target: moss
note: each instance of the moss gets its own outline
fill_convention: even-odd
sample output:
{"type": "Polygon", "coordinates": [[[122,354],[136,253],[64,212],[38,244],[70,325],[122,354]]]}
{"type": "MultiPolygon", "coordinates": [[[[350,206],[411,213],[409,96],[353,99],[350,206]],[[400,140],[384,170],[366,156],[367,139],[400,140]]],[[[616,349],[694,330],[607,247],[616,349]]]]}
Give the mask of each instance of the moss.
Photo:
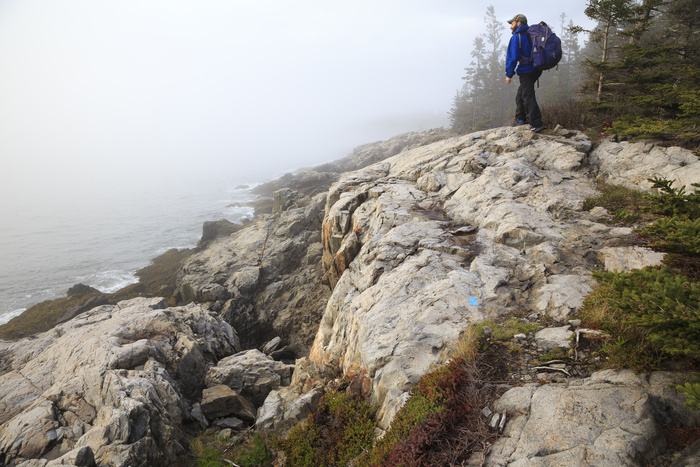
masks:
{"type": "Polygon", "coordinates": [[[176,301],[174,297],[176,279],[181,267],[182,262],[193,252],[187,249],[171,249],[152,260],[151,264],[137,271],[136,275],[139,279],[138,283],[129,285],[111,294],[103,293],[91,287],[79,285],[70,288],[66,297],[42,302],[31,307],[19,316],[14,318],[0,327],[0,338],[7,339],[17,339],[52,329],[55,325],[95,306],[103,304],[115,304],[120,301],[142,296],[151,297],[160,296],[166,298],[170,305],[175,305],[176,301]]]}
{"type": "Polygon", "coordinates": [[[567,350],[563,348],[558,348],[553,351],[548,353],[542,354],[539,358],[539,362],[546,362],[554,360],[557,360],[568,357],[567,350]]]}
{"type": "Polygon", "coordinates": [[[69,317],[92,299],[99,297],[105,297],[105,295],[95,289],[89,288],[89,290],[82,290],[78,293],[70,294],[66,297],[61,299],[44,301],[29,308],[19,316],[12,319],[0,327],[0,338],[7,339],[17,339],[31,335],[36,333],[48,331],[58,323],[69,317]]]}
{"type": "Polygon", "coordinates": [[[529,323],[516,317],[512,317],[502,322],[498,322],[491,320],[487,320],[475,325],[475,329],[478,336],[484,336],[484,329],[486,326],[490,327],[493,333],[493,338],[500,341],[510,340],[517,334],[529,334],[540,329],[539,324],[529,323]]]}

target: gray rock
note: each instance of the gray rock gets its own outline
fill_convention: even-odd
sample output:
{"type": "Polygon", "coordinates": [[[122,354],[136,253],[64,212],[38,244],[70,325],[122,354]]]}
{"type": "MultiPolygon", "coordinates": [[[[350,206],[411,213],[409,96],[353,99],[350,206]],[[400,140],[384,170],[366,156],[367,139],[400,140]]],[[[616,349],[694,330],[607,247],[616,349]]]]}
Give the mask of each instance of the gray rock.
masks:
{"type": "Polygon", "coordinates": [[[290,385],[293,366],[274,360],[256,349],[252,349],[224,358],[207,372],[205,382],[208,387],[219,385],[225,385],[241,394],[257,405],[262,405],[269,392],[282,386],[290,385]]]}
{"type": "Polygon", "coordinates": [[[277,194],[279,205],[275,214],[261,215],[231,235],[214,240],[204,249],[195,253],[186,260],[178,277],[176,297],[183,302],[206,302],[237,330],[242,339],[241,344],[247,348],[259,348],[273,335],[278,335],[300,355],[307,353],[330,292],[322,283],[321,255],[319,251],[321,223],[325,196],[321,195],[311,198],[285,191],[277,194]]]}
{"type": "Polygon", "coordinates": [[[252,403],[235,391],[225,385],[216,385],[203,390],[201,407],[205,415],[209,420],[213,420],[217,418],[233,416],[248,421],[255,421],[256,415],[256,410],[252,403]]]}
{"type": "Polygon", "coordinates": [[[214,422],[214,425],[221,428],[227,428],[235,430],[240,430],[245,427],[245,423],[243,420],[233,417],[219,419],[214,422]]]}
{"type": "Polygon", "coordinates": [[[700,162],[691,152],[678,147],[647,146],[637,143],[603,141],[591,154],[591,161],[598,169],[600,174],[608,183],[626,186],[633,189],[649,190],[653,184],[647,180],[655,176],[674,180],[676,189],[684,185],[690,188],[692,183],[697,183],[700,178],[700,162]]]}
{"type": "Polygon", "coordinates": [[[36,465],[47,465],[45,456],[51,451],[50,465],[90,465],[89,453],[93,453],[95,464],[107,466],[149,464],[153,465],[174,464],[180,456],[185,455],[188,436],[182,430],[183,419],[187,417],[188,398],[201,391],[210,358],[221,358],[233,352],[237,343],[235,333],[227,323],[222,322],[197,306],[167,308],[167,303],[162,299],[141,298],[92,309],[61,325],[61,332],[48,331],[33,338],[10,342],[0,341],[0,351],[9,370],[0,375],[0,456],[9,464],[20,458],[37,460],[36,465]],[[64,453],[56,460],[55,453],[64,453]]]}
{"type": "Polygon", "coordinates": [[[282,342],[282,339],[278,336],[269,341],[263,346],[262,351],[264,353],[269,355],[272,352],[278,349],[282,342]]]}
{"type": "Polygon", "coordinates": [[[72,450],[58,459],[47,462],[46,467],[62,466],[83,467],[92,467],[96,466],[94,454],[90,447],[83,447],[72,450]]]}
{"type": "Polygon", "coordinates": [[[634,269],[641,269],[648,266],[661,266],[665,253],[655,252],[646,248],[635,246],[633,247],[613,247],[603,248],[601,252],[604,258],[605,270],[612,271],[628,272],[634,269]]]}
{"type": "MultiPolygon", "coordinates": [[[[332,291],[308,358],[317,363],[335,366],[345,373],[365,372],[372,382],[372,400],[378,409],[379,427],[385,430],[408,392],[421,376],[443,360],[461,331],[471,323],[527,309],[564,321],[576,312],[596,284],[589,271],[601,267],[599,246],[615,242],[633,233],[630,229],[613,228],[591,221],[594,216],[583,210],[584,200],[597,194],[593,173],[610,171],[602,151],[592,158],[592,166],[583,164],[592,146],[585,136],[575,131],[572,136],[532,137],[517,128],[501,128],[444,140],[401,153],[372,166],[340,176],[328,193],[322,228],[323,266],[332,291]]],[[[301,396],[309,388],[293,387],[288,392],[301,396]]],[[[565,335],[552,345],[564,345],[565,335]]]]}
{"type": "Polygon", "coordinates": [[[288,188],[285,188],[278,190],[273,193],[273,213],[280,213],[287,210],[291,207],[295,206],[298,199],[302,197],[301,194],[288,188]]]}
{"type": "Polygon", "coordinates": [[[697,467],[700,463],[700,441],[697,441],[690,446],[682,451],[673,461],[668,467],[697,467]]]}
{"type": "Polygon", "coordinates": [[[215,239],[218,238],[227,236],[240,229],[241,225],[232,223],[226,219],[221,219],[218,221],[205,221],[203,225],[203,233],[197,245],[198,248],[202,248],[215,239]]]}
{"type": "Polygon", "coordinates": [[[194,403],[191,412],[191,417],[198,422],[203,429],[207,428],[210,425],[204,414],[201,407],[201,403],[194,403]]]}
{"type": "Polygon", "coordinates": [[[572,343],[571,339],[574,333],[574,332],[570,330],[571,324],[556,328],[546,328],[535,333],[535,340],[538,346],[546,350],[554,350],[560,348],[570,348],[572,343]]]}
{"type": "Polygon", "coordinates": [[[639,459],[651,460],[665,449],[663,417],[678,416],[676,423],[697,423],[698,414],[692,414],[689,409],[678,406],[679,394],[670,392],[658,393],[668,388],[669,381],[687,379],[687,376],[664,373],[637,375],[630,370],[618,372],[609,370],[597,373],[579,385],[538,385],[530,384],[508,390],[496,404],[496,410],[505,410],[514,417],[507,423],[502,437],[495,442],[486,458],[486,465],[533,466],[565,465],[578,466],[621,465],[636,466],[639,459]],[[668,412],[669,406],[676,408],[668,412]]]}
{"type": "Polygon", "coordinates": [[[581,320],[579,319],[571,319],[573,320],[569,320],[569,324],[573,327],[571,328],[577,328],[581,326],[581,320]]]}

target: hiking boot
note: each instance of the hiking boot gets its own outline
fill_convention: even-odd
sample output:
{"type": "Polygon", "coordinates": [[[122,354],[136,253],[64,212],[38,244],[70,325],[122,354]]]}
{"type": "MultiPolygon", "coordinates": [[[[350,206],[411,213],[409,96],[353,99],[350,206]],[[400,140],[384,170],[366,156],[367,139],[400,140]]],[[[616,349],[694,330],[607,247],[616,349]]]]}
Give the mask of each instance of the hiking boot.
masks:
{"type": "Polygon", "coordinates": [[[524,120],[514,120],[511,126],[515,127],[516,126],[525,125],[526,123],[526,121],[524,120]]]}
{"type": "Polygon", "coordinates": [[[536,126],[535,127],[534,125],[530,127],[529,130],[535,133],[539,132],[540,131],[546,127],[544,125],[536,126]]]}

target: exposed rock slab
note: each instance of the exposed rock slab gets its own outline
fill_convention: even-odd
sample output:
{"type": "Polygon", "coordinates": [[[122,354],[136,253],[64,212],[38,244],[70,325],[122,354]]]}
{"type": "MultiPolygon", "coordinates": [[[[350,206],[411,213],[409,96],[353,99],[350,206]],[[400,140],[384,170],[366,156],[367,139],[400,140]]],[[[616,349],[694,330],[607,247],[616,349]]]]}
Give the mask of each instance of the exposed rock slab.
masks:
{"type": "MultiPolygon", "coordinates": [[[[660,372],[640,375],[628,370],[618,372],[609,370],[592,374],[590,378],[570,384],[527,385],[508,390],[494,406],[499,413],[506,411],[509,419],[502,437],[495,442],[485,460],[485,465],[507,466],[637,466],[644,465],[665,449],[664,426],[672,421],[685,427],[698,424],[698,415],[683,405],[683,397],[670,388],[669,384],[681,382],[686,376],[660,372]]],[[[469,465],[479,465],[482,457],[477,455],[469,465]]]]}
{"type": "MultiPolygon", "coordinates": [[[[329,365],[344,373],[365,373],[372,380],[372,401],[378,409],[379,427],[386,428],[413,385],[431,368],[443,361],[450,346],[470,323],[519,311],[543,313],[562,321],[577,310],[596,284],[589,271],[604,267],[600,250],[630,236],[633,230],[600,224],[601,213],[583,211],[584,200],[597,194],[593,177],[608,170],[609,158],[620,156],[612,151],[599,151],[589,165],[590,140],[578,132],[569,137],[535,135],[517,128],[502,128],[449,139],[407,151],[353,173],[344,174],[329,190],[323,223],[323,263],[327,281],[333,289],[308,359],[320,365],[329,365]]],[[[265,414],[276,413],[275,423],[282,423],[288,401],[275,392],[265,404],[265,414]]],[[[666,166],[680,168],[691,163],[689,157],[665,153],[666,166]]],[[[302,395],[307,392],[293,384],[285,393],[302,395]]],[[[668,170],[670,177],[681,172],[668,170]]]]}
{"type": "Polygon", "coordinates": [[[608,140],[601,143],[591,154],[591,163],[595,165],[599,173],[608,183],[624,186],[635,189],[650,189],[652,185],[647,179],[655,177],[671,179],[675,181],[674,187],[679,188],[684,185],[690,190],[692,183],[697,183],[700,178],[700,163],[697,157],[692,152],[676,146],[670,147],[663,147],[653,142],[643,143],[616,142],[608,140]]]}
{"type": "Polygon", "coordinates": [[[213,360],[233,353],[238,348],[238,338],[230,325],[213,317],[199,306],[168,308],[164,299],[136,299],[93,309],[34,339],[25,339],[10,343],[0,342],[0,353],[10,362],[5,373],[0,376],[0,462],[12,466],[25,459],[46,460],[59,458],[68,462],[89,457],[85,448],[92,452],[97,465],[180,465],[187,446],[187,437],[182,430],[183,421],[190,420],[191,400],[198,398],[203,388],[204,377],[213,360]]]}
{"type": "Polygon", "coordinates": [[[664,253],[657,252],[638,246],[631,247],[610,247],[602,249],[601,252],[604,256],[605,271],[615,271],[628,272],[634,269],[640,269],[650,266],[657,266],[661,265],[665,255],[664,253]]]}

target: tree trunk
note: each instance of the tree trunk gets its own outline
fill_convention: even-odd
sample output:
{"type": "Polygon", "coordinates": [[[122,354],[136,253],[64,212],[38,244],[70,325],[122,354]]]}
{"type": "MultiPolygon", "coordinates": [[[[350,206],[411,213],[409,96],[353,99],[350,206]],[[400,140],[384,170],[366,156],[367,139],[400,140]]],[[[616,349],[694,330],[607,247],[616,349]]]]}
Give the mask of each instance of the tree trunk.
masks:
{"type": "MultiPolygon", "coordinates": [[[[606,24],[605,32],[603,40],[603,52],[601,62],[605,63],[607,59],[608,45],[609,33],[611,22],[609,18],[606,24]]],[[[599,80],[597,93],[596,102],[600,102],[601,98],[604,76],[604,72],[601,71],[599,74],[599,80]]]]}

